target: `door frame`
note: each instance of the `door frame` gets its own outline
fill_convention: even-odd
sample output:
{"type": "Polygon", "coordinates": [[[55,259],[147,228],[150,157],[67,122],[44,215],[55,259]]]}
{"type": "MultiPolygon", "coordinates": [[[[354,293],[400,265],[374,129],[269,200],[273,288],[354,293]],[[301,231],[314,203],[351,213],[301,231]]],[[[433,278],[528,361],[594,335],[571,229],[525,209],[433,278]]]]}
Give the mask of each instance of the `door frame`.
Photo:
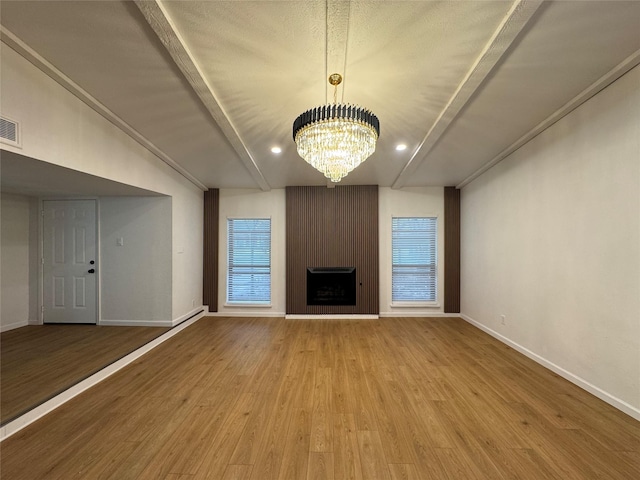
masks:
{"type": "Polygon", "coordinates": [[[98,268],[96,278],[96,325],[101,325],[101,273],[102,269],[100,268],[102,263],[100,243],[100,204],[99,197],[91,196],[65,197],[38,197],[38,210],[37,214],[38,222],[38,247],[37,251],[38,279],[38,298],[37,325],[44,325],[44,201],[74,201],[91,200],[95,201],[96,209],[96,223],[95,250],[98,268]]]}

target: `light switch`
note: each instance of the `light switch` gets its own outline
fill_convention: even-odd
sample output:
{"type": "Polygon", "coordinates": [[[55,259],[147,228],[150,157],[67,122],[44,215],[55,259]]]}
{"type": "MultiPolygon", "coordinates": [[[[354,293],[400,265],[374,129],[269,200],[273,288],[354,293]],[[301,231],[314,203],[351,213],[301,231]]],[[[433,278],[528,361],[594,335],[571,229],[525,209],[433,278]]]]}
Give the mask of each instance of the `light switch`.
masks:
{"type": "Polygon", "coordinates": [[[123,246],[124,242],[123,241],[123,237],[118,237],[116,242],[117,246],[123,246]]]}

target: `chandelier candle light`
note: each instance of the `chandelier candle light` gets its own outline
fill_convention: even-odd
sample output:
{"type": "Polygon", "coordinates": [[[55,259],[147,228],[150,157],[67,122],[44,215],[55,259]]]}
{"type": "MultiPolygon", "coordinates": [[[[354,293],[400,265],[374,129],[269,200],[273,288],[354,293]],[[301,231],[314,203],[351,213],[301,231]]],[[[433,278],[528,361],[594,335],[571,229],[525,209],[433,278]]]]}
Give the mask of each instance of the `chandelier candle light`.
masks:
{"type": "Polygon", "coordinates": [[[293,138],[297,146],[297,151],[302,158],[333,182],[338,182],[374,153],[380,130],[379,120],[373,113],[360,107],[337,103],[337,86],[343,81],[340,74],[335,73],[329,76],[329,83],[335,87],[333,104],[313,108],[301,114],[293,123],[293,138]]]}

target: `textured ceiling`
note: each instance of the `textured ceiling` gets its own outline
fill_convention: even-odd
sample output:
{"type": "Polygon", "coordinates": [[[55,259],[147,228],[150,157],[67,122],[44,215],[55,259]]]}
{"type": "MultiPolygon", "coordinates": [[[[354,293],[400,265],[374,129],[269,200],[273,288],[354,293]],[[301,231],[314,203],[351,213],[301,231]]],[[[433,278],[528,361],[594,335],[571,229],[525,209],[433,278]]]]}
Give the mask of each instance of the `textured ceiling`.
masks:
{"type": "Polygon", "coordinates": [[[291,136],[291,123],[300,112],[333,99],[325,78],[335,71],[345,75],[339,99],[371,109],[381,120],[381,137],[375,154],[341,183],[397,186],[459,185],[529,136],[544,122],[604,76],[614,73],[573,103],[578,104],[640,61],[640,2],[447,1],[187,1],[103,2],[99,1],[37,2],[3,0],[0,5],[4,37],[12,35],[71,79],[206,187],[275,189],[290,185],[325,185],[325,178],[298,157],[291,136]],[[397,143],[409,145],[403,153],[394,150],[397,143]],[[278,145],[284,152],[272,155],[270,147],[278,145]]]}

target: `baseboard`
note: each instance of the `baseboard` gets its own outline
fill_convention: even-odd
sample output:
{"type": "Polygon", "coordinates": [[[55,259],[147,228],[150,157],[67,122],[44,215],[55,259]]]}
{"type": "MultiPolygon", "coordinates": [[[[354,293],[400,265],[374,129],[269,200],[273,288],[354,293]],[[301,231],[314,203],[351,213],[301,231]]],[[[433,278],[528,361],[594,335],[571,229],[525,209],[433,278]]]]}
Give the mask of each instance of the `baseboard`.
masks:
{"type": "Polygon", "coordinates": [[[133,326],[156,327],[174,327],[197,314],[202,313],[208,314],[208,310],[204,307],[200,306],[172,320],[111,320],[107,319],[100,320],[99,325],[104,326],[133,326]]]}
{"type": "Polygon", "coordinates": [[[208,315],[208,307],[203,306],[199,306],[188,312],[172,320],[171,324],[172,328],[178,325],[196,315],[203,313],[204,315],[208,315]]]}
{"type": "Polygon", "coordinates": [[[0,332],[4,332],[23,327],[29,325],[29,321],[25,321],[21,322],[14,322],[9,324],[3,325],[0,328],[0,332]]]}
{"type": "Polygon", "coordinates": [[[0,441],[2,441],[39,419],[83,392],[107,378],[159,345],[205,316],[205,312],[204,311],[185,321],[131,353],[125,356],[92,375],[14,420],[4,425],[0,429],[0,441]]]}
{"type": "Polygon", "coordinates": [[[361,320],[367,320],[378,319],[380,315],[374,314],[286,314],[285,317],[286,319],[297,320],[303,320],[332,319],[361,320]]]}
{"type": "Polygon", "coordinates": [[[173,327],[174,325],[173,321],[169,320],[114,320],[104,319],[99,322],[99,326],[127,326],[150,327],[173,327]]]}
{"type": "Polygon", "coordinates": [[[262,310],[257,309],[253,311],[249,311],[237,312],[238,311],[211,312],[207,314],[208,316],[225,317],[241,317],[250,318],[273,317],[284,317],[286,313],[282,312],[266,312],[262,310]]]}
{"type": "Polygon", "coordinates": [[[628,415],[640,421],[640,409],[635,407],[603,390],[580,377],[570,372],[521,345],[517,343],[466,315],[460,314],[461,318],[514,349],[543,366],[590,393],[607,403],[628,415]]]}
{"type": "Polygon", "coordinates": [[[378,315],[381,317],[451,317],[449,318],[459,317],[460,314],[454,313],[433,312],[417,311],[393,311],[391,312],[382,312],[378,315]]]}

